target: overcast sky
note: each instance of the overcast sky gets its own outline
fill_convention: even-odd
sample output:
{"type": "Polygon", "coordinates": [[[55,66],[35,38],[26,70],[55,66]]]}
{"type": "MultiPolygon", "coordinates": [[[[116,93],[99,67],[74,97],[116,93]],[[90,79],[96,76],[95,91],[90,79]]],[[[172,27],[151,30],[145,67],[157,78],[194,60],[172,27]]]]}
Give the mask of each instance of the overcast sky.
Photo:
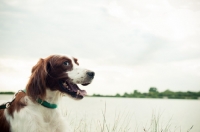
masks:
{"type": "Polygon", "coordinates": [[[41,58],[54,54],[64,54],[71,55],[78,58],[81,66],[94,70],[96,73],[95,79],[91,85],[86,87],[80,87],[86,89],[89,94],[97,93],[104,94],[114,94],[118,93],[131,92],[136,89],[142,92],[147,92],[150,87],[156,87],[160,92],[169,89],[175,91],[200,91],[200,1],[196,0],[105,0],[78,0],[74,1],[64,0],[59,0],[55,1],[51,0],[0,0],[0,91],[24,89],[28,80],[32,66],[41,58]]]}

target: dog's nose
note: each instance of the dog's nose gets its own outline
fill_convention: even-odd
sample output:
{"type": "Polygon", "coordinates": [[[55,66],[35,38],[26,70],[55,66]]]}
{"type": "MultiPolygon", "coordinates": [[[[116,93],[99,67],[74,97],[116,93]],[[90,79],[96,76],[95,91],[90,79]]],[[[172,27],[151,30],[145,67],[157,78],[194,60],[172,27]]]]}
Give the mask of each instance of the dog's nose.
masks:
{"type": "Polygon", "coordinates": [[[95,72],[89,71],[86,73],[89,77],[94,78],[95,72]]]}

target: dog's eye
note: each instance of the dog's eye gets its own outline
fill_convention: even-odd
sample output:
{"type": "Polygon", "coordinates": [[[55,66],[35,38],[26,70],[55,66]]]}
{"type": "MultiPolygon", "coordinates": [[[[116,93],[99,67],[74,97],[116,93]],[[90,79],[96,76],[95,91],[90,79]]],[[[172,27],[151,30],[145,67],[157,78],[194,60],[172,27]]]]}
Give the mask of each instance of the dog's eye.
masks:
{"type": "Polygon", "coordinates": [[[69,62],[67,61],[63,62],[64,65],[69,66],[69,62]]]}

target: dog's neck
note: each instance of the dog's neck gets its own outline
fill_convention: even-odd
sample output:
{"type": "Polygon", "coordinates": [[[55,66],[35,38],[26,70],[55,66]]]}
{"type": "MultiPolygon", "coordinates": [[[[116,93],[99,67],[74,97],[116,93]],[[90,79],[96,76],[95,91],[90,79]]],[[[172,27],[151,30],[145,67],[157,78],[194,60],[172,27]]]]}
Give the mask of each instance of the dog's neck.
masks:
{"type": "Polygon", "coordinates": [[[44,100],[52,104],[58,104],[59,101],[61,97],[61,93],[58,91],[51,91],[50,89],[46,89],[46,96],[44,100]]]}

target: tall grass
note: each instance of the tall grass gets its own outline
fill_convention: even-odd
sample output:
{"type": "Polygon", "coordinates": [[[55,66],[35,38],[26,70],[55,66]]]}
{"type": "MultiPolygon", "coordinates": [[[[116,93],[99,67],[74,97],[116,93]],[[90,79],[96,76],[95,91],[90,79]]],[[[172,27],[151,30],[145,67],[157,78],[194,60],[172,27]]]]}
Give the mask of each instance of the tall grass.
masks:
{"type": "Polygon", "coordinates": [[[168,122],[163,125],[162,122],[162,114],[160,113],[153,112],[152,115],[151,119],[150,124],[148,127],[144,127],[143,130],[145,132],[171,132],[171,127],[170,129],[171,125],[171,120],[172,119],[168,120],[168,122]]]}
{"type": "MultiPolygon", "coordinates": [[[[72,116],[69,112],[65,113],[65,115],[69,122],[71,127],[73,130],[73,132],[181,132],[181,128],[179,127],[172,128],[171,121],[171,119],[168,120],[168,122],[163,124],[162,118],[162,114],[154,112],[152,112],[152,116],[149,123],[144,127],[140,128],[139,127],[138,125],[131,122],[132,117],[133,119],[133,115],[131,112],[125,113],[124,111],[122,112],[114,113],[114,118],[110,121],[111,120],[107,118],[106,107],[107,109],[106,103],[105,106],[103,110],[98,114],[102,114],[101,119],[89,119],[87,118],[87,114],[85,114],[83,118],[72,117],[72,116]]],[[[189,132],[192,130],[193,126],[186,131],[189,132]]],[[[142,125],[144,124],[139,124],[142,125]]]]}
{"type": "Polygon", "coordinates": [[[69,119],[70,119],[70,125],[73,129],[74,132],[129,132],[130,128],[130,126],[132,115],[129,113],[121,112],[123,113],[113,113],[115,114],[113,119],[110,123],[110,121],[108,121],[106,110],[106,103],[105,106],[103,110],[102,110],[100,114],[102,115],[101,117],[103,118],[99,119],[96,119],[88,120],[86,115],[82,118],[81,119],[76,117],[71,117],[73,116],[69,113],[65,113],[66,118],[69,119]]]}

